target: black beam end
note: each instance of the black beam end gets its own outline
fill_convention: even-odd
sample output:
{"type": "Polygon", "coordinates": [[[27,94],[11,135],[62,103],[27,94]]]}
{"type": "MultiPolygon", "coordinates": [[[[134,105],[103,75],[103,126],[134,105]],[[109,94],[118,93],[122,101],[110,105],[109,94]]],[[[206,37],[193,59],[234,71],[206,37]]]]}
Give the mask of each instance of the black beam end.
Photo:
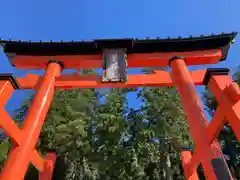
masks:
{"type": "Polygon", "coordinates": [[[64,66],[62,62],[58,60],[50,60],[48,61],[48,65],[51,63],[55,63],[59,64],[62,70],[64,69],[64,66]]]}
{"type": "Polygon", "coordinates": [[[231,43],[228,44],[220,48],[222,53],[222,57],[221,57],[220,61],[225,61],[227,58],[228,54],[231,44],[231,43]]]}
{"type": "Polygon", "coordinates": [[[0,80],[9,80],[14,88],[15,89],[20,89],[20,86],[15,76],[13,75],[15,74],[9,73],[3,73],[5,74],[0,74],[0,80]]]}
{"type": "Polygon", "coordinates": [[[182,56],[174,56],[170,59],[169,60],[168,64],[170,68],[171,63],[175,60],[178,59],[183,59],[184,61],[184,57],[182,56]]]}
{"type": "Polygon", "coordinates": [[[208,68],[206,73],[204,77],[203,84],[206,85],[207,85],[212,75],[228,75],[230,70],[227,68],[208,68]]]}
{"type": "Polygon", "coordinates": [[[192,152],[194,148],[190,146],[182,146],[180,150],[181,151],[191,151],[192,152]]]}
{"type": "Polygon", "coordinates": [[[49,153],[56,153],[58,151],[54,148],[51,148],[46,151],[49,153]]]}

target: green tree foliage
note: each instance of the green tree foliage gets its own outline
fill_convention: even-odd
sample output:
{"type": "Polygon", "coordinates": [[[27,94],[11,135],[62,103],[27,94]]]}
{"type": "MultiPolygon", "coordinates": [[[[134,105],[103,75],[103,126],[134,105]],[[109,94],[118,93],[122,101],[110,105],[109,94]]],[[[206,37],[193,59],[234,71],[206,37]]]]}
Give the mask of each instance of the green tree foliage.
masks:
{"type": "Polygon", "coordinates": [[[0,164],[1,166],[0,165],[1,169],[4,162],[7,157],[10,146],[10,143],[8,137],[7,139],[3,139],[0,143],[0,164]]]}
{"type": "MultiPolygon", "coordinates": [[[[112,179],[117,180],[141,180],[145,179],[154,180],[160,179],[175,180],[183,180],[183,176],[179,154],[182,145],[192,144],[191,138],[188,135],[188,129],[181,103],[175,88],[169,87],[165,88],[122,89],[111,89],[100,93],[100,91],[92,89],[83,89],[57,90],[56,92],[38,143],[36,148],[44,155],[50,149],[56,149],[57,159],[54,171],[53,179],[60,180],[108,180],[112,179]],[[135,91],[144,104],[138,109],[128,109],[127,94],[129,91],[135,91]]],[[[20,127],[25,116],[32,98],[25,102],[21,108],[17,110],[14,116],[20,127]]],[[[37,179],[38,172],[30,165],[26,179],[37,179]]],[[[0,152],[2,156],[2,161],[6,159],[6,155],[9,148],[6,149],[6,145],[0,146],[0,152]]],[[[94,71],[80,71],[80,74],[94,74],[94,71]]]]}
{"type": "MultiPolygon", "coordinates": [[[[169,176],[175,176],[175,179],[179,179],[184,178],[180,174],[181,169],[179,169],[180,160],[179,157],[179,152],[183,144],[191,145],[191,139],[189,138],[187,125],[182,107],[179,96],[178,96],[175,88],[171,87],[164,87],[160,88],[143,88],[139,93],[139,97],[143,100],[143,105],[141,109],[141,113],[143,113],[144,119],[143,124],[140,128],[145,128],[138,134],[143,136],[139,138],[140,143],[146,143],[150,144],[154,146],[155,150],[149,149],[149,153],[156,152],[150,160],[150,164],[154,163],[158,165],[155,170],[159,174],[155,177],[151,177],[156,179],[163,178],[169,179],[168,175],[169,176]],[[167,167],[168,163],[167,164],[169,157],[171,163],[169,168],[167,167]],[[155,157],[159,156],[159,158],[155,157]]],[[[154,172],[153,168],[149,168],[150,170],[154,172]]]]}

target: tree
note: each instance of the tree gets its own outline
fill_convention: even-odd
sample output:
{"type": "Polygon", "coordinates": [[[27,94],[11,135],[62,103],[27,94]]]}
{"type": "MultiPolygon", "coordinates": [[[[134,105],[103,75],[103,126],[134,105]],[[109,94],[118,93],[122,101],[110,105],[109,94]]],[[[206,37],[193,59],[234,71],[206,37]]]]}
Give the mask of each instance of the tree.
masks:
{"type": "Polygon", "coordinates": [[[94,139],[95,139],[93,147],[94,148],[92,157],[96,158],[99,165],[100,179],[133,179],[133,174],[129,171],[129,167],[132,156],[131,151],[123,146],[127,138],[126,134],[127,128],[126,114],[128,114],[127,105],[127,101],[126,96],[127,92],[134,90],[132,89],[112,89],[106,93],[104,102],[99,107],[99,118],[98,116],[95,126],[94,139]]]}
{"type": "Polygon", "coordinates": [[[10,142],[8,138],[4,138],[6,139],[1,139],[0,146],[0,169],[2,169],[2,166],[7,157],[8,153],[9,150],[11,146],[10,142]]]}
{"type": "Polygon", "coordinates": [[[144,104],[141,108],[141,112],[142,112],[144,116],[144,120],[146,128],[145,129],[147,137],[145,135],[145,141],[149,142],[153,141],[158,142],[157,144],[160,156],[160,158],[156,163],[160,165],[158,170],[163,172],[155,179],[161,178],[165,178],[169,179],[175,173],[179,174],[181,170],[179,169],[180,161],[179,152],[182,144],[191,144],[191,139],[188,134],[187,124],[181,102],[176,90],[174,87],[163,87],[161,88],[144,88],[138,93],[140,93],[139,97],[141,97],[144,104]],[[175,170],[173,172],[170,167],[175,170]]]}

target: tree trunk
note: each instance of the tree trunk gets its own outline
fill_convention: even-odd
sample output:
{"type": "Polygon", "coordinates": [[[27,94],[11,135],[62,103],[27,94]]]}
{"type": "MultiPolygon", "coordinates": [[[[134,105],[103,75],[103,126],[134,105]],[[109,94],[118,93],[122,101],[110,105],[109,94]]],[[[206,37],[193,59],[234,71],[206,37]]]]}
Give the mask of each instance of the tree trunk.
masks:
{"type": "Polygon", "coordinates": [[[166,158],[165,168],[166,176],[166,180],[174,180],[172,178],[172,174],[171,163],[170,158],[168,153],[165,154],[166,158]]]}

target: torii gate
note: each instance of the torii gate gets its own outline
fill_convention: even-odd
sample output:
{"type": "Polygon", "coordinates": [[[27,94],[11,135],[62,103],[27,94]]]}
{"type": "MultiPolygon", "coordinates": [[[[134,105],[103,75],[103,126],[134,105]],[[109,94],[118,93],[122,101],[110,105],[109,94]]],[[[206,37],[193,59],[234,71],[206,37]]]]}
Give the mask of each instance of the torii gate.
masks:
{"type": "Polygon", "coordinates": [[[239,141],[240,139],[240,91],[238,85],[234,83],[228,74],[229,70],[224,68],[212,69],[206,69],[189,72],[188,65],[194,65],[215,64],[226,59],[230,45],[237,34],[233,33],[207,36],[170,39],[114,39],[74,42],[44,42],[0,41],[5,53],[14,67],[18,69],[46,69],[44,76],[28,74],[23,78],[16,78],[11,74],[0,74],[0,111],[1,117],[0,126],[11,139],[14,145],[9,154],[8,159],[5,164],[0,175],[0,180],[23,180],[29,164],[32,163],[40,172],[39,180],[50,180],[53,172],[56,156],[54,152],[50,152],[44,157],[40,156],[35,147],[38,139],[56,88],[66,89],[71,88],[126,88],[144,86],[154,87],[161,86],[176,86],[183,104],[191,134],[195,143],[195,150],[194,154],[187,150],[181,152],[181,158],[185,176],[187,180],[197,180],[196,166],[201,163],[203,167],[205,175],[208,180],[228,180],[233,179],[224,159],[219,144],[215,138],[223,127],[226,120],[228,120],[239,141]],[[27,115],[22,128],[18,128],[12,119],[4,109],[4,106],[15,89],[32,89],[36,90],[36,94],[27,115]],[[198,95],[194,85],[207,85],[211,90],[215,96],[219,104],[218,108],[212,120],[208,123],[198,95]],[[83,68],[103,68],[103,76],[81,76],[75,73],[60,75],[62,69],[81,69],[83,68]],[[127,75],[126,68],[145,67],[158,67],[170,66],[172,72],[162,71],[155,71],[151,74],[127,75]]]}

